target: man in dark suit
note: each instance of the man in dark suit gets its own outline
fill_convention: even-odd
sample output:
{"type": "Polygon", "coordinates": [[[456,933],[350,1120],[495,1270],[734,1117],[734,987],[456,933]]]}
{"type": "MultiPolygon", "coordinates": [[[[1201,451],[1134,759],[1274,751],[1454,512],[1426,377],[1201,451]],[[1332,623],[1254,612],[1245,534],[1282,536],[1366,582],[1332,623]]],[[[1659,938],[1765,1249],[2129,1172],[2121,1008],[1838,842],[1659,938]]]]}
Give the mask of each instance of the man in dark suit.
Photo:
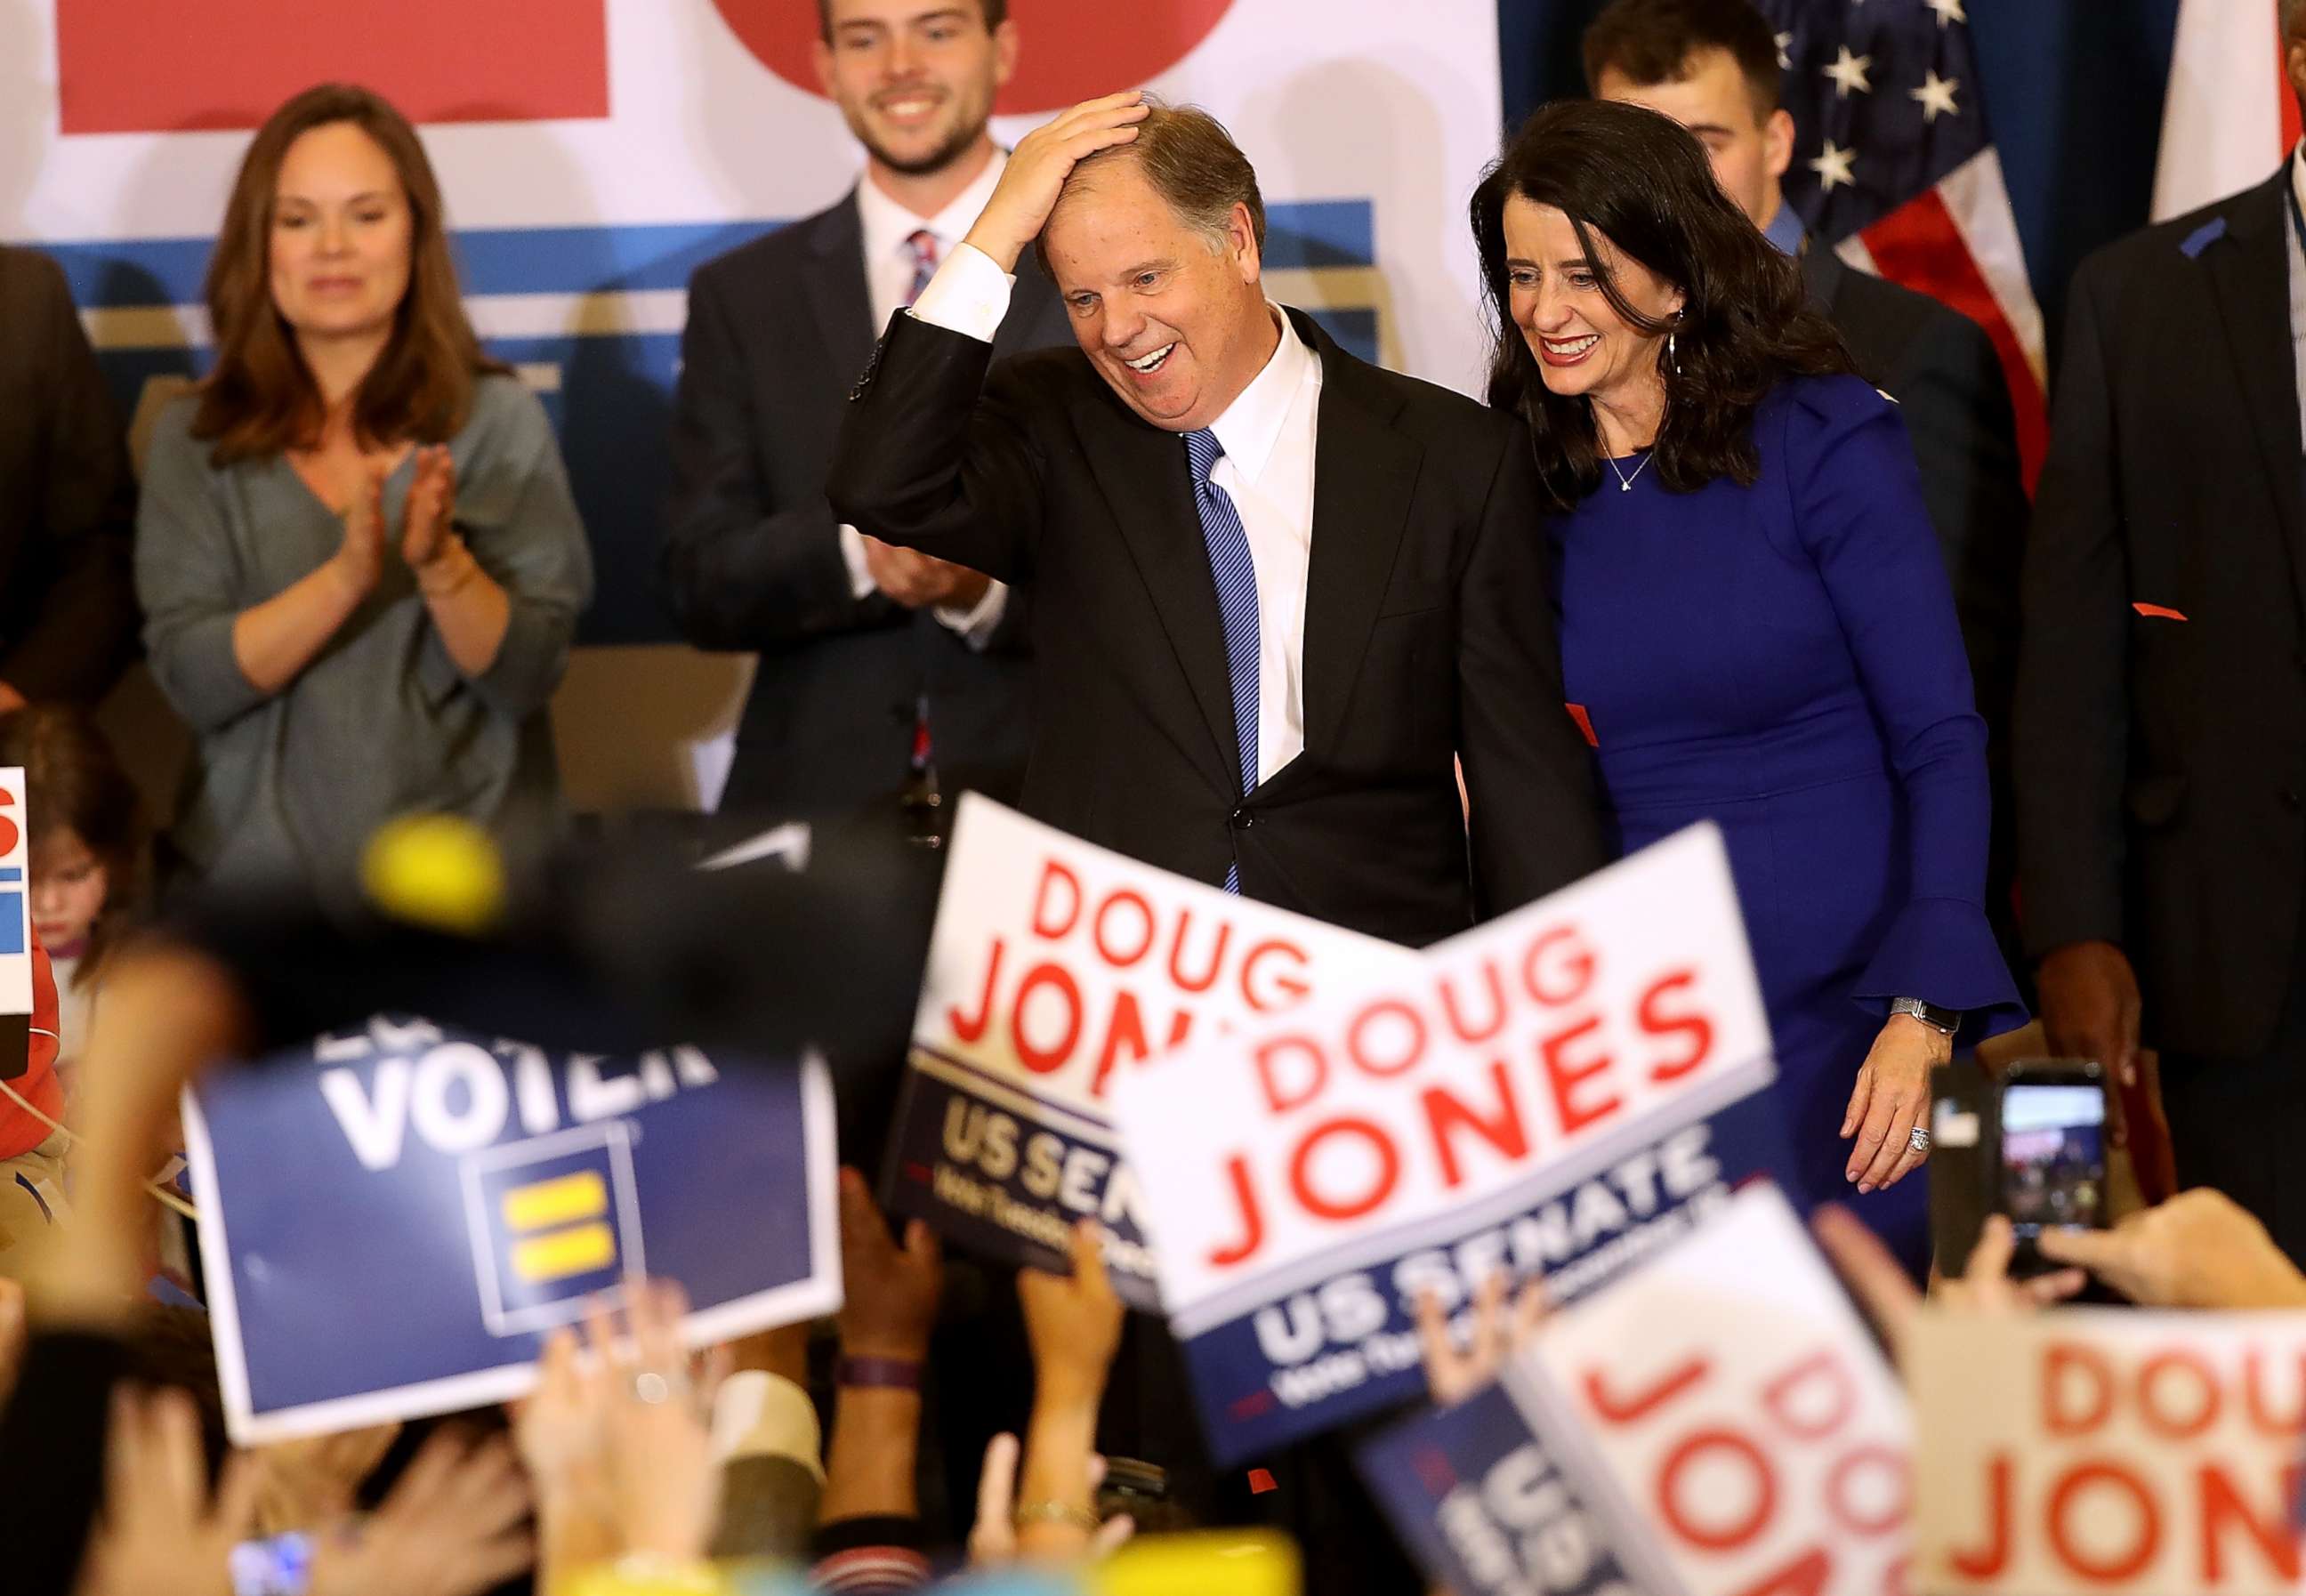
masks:
{"type": "MultiPolygon", "coordinates": [[[[993,574],[1029,592],[1039,719],[1022,807],[1066,831],[1174,871],[1382,937],[1423,944],[1576,879],[1602,861],[1588,751],[1564,708],[1530,446],[1519,423],[1456,394],[1371,367],[1343,351],[1308,317],[1271,305],[1260,282],[1263,207],[1249,162],[1206,114],[1153,107],[1133,91],[1079,106],[1021,141],[986,209],[910,312],[893,319],[843,427],[829,491],[836,507],[867,532],[993,574]],[[1037,238],[1080,346],[994,362],[990,337],[1012,306],[1011,277],[1037,238]],[[1470,798],[1470,835],[1452,767],[1455,756],[1470,798]]],[[[1126,1345],[1107,1418],[1112,1445],[1168,1466],[1181,1499],[1205,1512],[1275,1517],[1295,1530],[1308,1554],[1310,1591],[1415,1589],[1334,1438],[1274,1461],[1275,1490],[1251,1504],[1244,1477],[1209,1472],[1167,1338],[1141,1324],[1126,1345]]]]}
{"type": "MultiPolygon", "coordinates": [[[[2104,248],[2076,271],[2026,572],[2017,729],[2020,845],[2027,936],[2052,1046],[2127,1073],[2140,1045],[2159,1050],[2161,1086],[2180,1185],[2215,1185],[2259,1216],[2293,1261],[2306,1255],[2306,462],[2302,462],[2298,307],[2306,301],[2295,207],[2306,172],[2296,154],[2263,184],[2104,248]]],[[[2306,85],[2306,4],[2283,5],[2289,77],[2306,85]]]]}
{"type": "MultiPolygon", "coordinates": [[[[1004,0],[822,0],[818,70],[868,156],[859,184],[837,205],[704,265],[692,281],[673,437],[677,484],[662,554],[662,577],[684,636],[702,648],[757,651],[758,663],[723,804],[728,810],[841,815],[896,802],[916,760],[932,757],[944,789],[970,786],[1014,800],[1030,731],[1023,605],[979,575],[867,538],[838,523],[823,492],[842,399],[870,354],[875,332],[957,242],[989,197],[1004,159],[986,131],[995,91],[1010,73],[1018,41],[1004,0]]],[[[1064,318],[1045,280],[1029,274],[1001,341],[1004,352],[1064,339],[1064,318]]]]}
{"type": "Polygon", "coordinates": [[[29,701],[62,700],[91,706],[112,685],[135,653],[139,619],[132,574],[134,491],[124,433],[61,271],[52,260],[28,249],[0,247],[0,712],[29,701]]]}
{"type": "Polygon", "coordinates": [[[1022,807],[1070,832],[1189,876],[1402,943],[1424,944],[1577,878],[1601,860],[1588,755],[1563,705],[1528,442],[1516,423],[1459,396],[1368,366],[1337,347],[1310,318],[1269,305],[1260,280],[1264,216],[1252,170],[1213,120],[1120,95],[1074,108],[1021,143],[989,205],[912,312],[894,319],[843,429],[829,491],[866,531],[1007,579],[1030,592],[1039,720],[1022,807]],[[1007,279],[1038,236],[1080,346],[994,363],[988,337],[1010,312],[1007,279]],[[1460,757],[1471,805],[1470,840],[1452,770],[1460,757]]]}
{"type": "Polygon", "coordinates": [[[1812,298],[1836,324],[1863,374],[1899,403],[1920,471],[1925,499],[1952,581],[1979,713],[1986,722],[1994,818],[1988,880],[1988,907],[2017,963],[2010,896],[2014,861],[2009,725],[2018,651],[2020,576],[2028,510],[2010,397],[1995,347],[1981,326],[1936,300],[1848,266],[1832,249],[1807,238],[1799,218],[1782,201],[1781,180],[1792,157],[1797,128],[1781,103],[1778,49],[1771,25],[1749,0],[1614,0],[1587,29],[1582,46],[1588,88],[1598,97],[1643,105],[1680,121],[1705,147],[1722,187],[1780,250],[1798,256],[1812,298]]]}

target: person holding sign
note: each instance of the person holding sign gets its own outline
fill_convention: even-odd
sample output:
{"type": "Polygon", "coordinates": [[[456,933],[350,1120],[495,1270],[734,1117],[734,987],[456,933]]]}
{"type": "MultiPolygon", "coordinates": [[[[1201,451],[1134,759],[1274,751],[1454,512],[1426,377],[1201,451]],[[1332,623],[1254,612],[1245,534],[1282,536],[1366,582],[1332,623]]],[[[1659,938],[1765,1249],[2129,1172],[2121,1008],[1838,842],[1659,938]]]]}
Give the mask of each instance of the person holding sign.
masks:
{"type": "MultiPolygon", "coordinates": [[[[1673,121],[1633,105],[1575,101],[1541,110],[1481,185],[1471,213],[1497,337],[1488,397],[1525,424],[1537,451],[1568,688],[1597,748],[1613,843],[1630,852],[1703,818],[1722,829],[1774,1037],[1793,1152],[1809,1199],[1900,1187],[1926,1159],[1929,1072],[1953,1047],[2022,1024],[2024,1012],[1983,908],[1989,819],[1984,740],[1953,605],[1897,407],[1858,377],[1840,335],[1807,302],[1798,266],[1772,248],[1717,184],[1701,145],[1673,121]]],[[[1919,1270],[1929,1239],[1921,1182],[1856,1207],[1919,1270]]]]}
{"type": "Polygon", "coordinates": [[[185,875],[205,883],[310,884],[328,902],[354,901],[361,850],[381,823],[407,810],[452,811],[524,847],[550,839],[560,817],[557,768],[547,709],[592,585],[589,555],[546,414],[513,375],[484,356],[461,307],[439,188],[415,133],[400,114],[368,90],[325,84],[290,99],[260,130],[243,159],[205,285],[218,353],[209,378],[161,416],[149,457],[135,553],[153,674],[198,739],[198,759],[171,835],[185,875]]]}
{"type": "Polygon", "coordinates": [[[1079,837],[1178,874],[1396,943],[1424,945],[1580,877],[1601,861],[1587,758],[1566,714],[1533,521],[1537,511],[1525,448],[1511,428],[1456,395],[1373,368],[1342,350],[1311,318],[1272,304],[1263,285],[1264,209],[1254,170],[1216,120],[1128,91],[1077,106],[1021,141],[983,212],[910,309],[894,319],[855,396],[827,488],[837,511],[868,534],[981,571],[1029,593],[1038,715],[1021,808],[1079,837]],[[991,360],[1022,255],[1037,243],[1070,312],[1078,348],[991,360]],[[1454,768],[1460,758],[1470,798],[1470,844],[1454,768]]]}

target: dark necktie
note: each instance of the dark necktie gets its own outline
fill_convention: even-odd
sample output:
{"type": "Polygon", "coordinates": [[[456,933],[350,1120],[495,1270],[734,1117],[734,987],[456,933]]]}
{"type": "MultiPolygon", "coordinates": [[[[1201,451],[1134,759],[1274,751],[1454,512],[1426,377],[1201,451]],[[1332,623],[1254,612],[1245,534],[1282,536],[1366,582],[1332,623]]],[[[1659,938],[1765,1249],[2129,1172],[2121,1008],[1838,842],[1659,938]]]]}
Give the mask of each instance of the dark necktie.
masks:
{"type": "MultiPolygon", "coordinates": [[[[1260,646],[1258,592],[1252,555],[1242,519],[1229,495],[1211,480],[1211,472],[1225,450],[1213,431],[1206,429],[1185,434],[1196,504],[1217,591],[1226,641],[1235,725],[1241,790],[1244,795],[1256,786],[1259,775],[1260,646]]],[[[1225,890],[1238,893],[1238,859],[1228,869],[1225,890]]]]}

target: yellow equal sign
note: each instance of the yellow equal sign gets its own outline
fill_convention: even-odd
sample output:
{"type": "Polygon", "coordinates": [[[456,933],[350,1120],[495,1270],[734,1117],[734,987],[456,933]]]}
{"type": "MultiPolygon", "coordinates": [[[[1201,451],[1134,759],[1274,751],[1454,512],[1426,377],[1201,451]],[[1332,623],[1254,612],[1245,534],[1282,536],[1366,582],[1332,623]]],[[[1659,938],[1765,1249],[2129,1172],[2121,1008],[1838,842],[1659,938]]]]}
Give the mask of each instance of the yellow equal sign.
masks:
{"type": "Polygon", "coordinates": [[[607,1185],[599,1171],[585,1170],[506,1191],[502,1199],[502,1215],[508,1231],[524,1237],[513,1245],[510,1262],[514,1274],[525,1282],[542,1283],[601,1270],[616,1261],[616,1233],[605,1221],[609,1207],[607,1185]]]}

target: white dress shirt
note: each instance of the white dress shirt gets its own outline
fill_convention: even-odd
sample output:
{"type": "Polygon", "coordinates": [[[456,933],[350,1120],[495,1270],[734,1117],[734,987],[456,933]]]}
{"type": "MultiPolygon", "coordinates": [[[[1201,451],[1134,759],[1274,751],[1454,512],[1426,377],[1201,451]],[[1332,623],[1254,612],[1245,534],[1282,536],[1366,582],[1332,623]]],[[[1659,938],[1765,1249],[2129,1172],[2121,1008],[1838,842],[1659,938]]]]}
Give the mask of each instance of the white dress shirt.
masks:
{"type": "MultiPolygon", "coordinates": [[[[1224,450],[1210,480],[1229,495],[1242,520],[1251,553],[1258,592],[1260,656],[1259,769],[1251,787],[1280,771],[1303,749],[1302,663],[1321,364],[1278,307],[1268,306],[1281,330],[1278,345],[1265,366],[1210,427],[1224,450]]],[[[989,343],[1007,309],[1013,279],[984,253],[964,243],[951,252],[911,310],[915,318],[989,343]]],[[[1198,518],[1177,535],[1199,537],[1198,518]]]]}
{"type": "MultiPolygon", "coordinates": [[[[914,233],[927,230],[935,240],[938,260],[948,258],[982,212],[1005,167],[1006,153],[996,149],[986,169],[935,218],[921,218],[878,187],[868,172],[858,183],[856,200],[861,227],[873,337],[876,339],[911,294],[918,269],[910,241],[914,233]]],[[[994,581],[974,609],[935,609],[935,618],[980,649],[986,644],[1005,610],[1007,586],[994,581]]],[[[853,596],[861,600],[876,591],[858,528],[843,524],[840,529],[841,553],[850,578],[853,596]]]]}

